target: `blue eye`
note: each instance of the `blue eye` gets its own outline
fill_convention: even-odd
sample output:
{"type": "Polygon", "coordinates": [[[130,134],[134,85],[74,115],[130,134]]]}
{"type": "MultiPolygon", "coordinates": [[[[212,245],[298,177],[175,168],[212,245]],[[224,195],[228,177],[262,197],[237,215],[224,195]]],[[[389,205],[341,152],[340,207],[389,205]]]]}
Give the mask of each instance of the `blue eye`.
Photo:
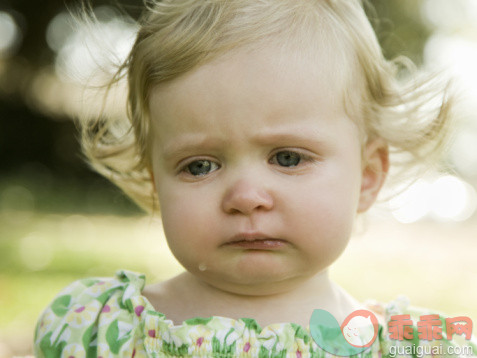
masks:
{"type": "Polygon", "coordinates": [[[202,176],[207,174],[218,169],[218,165],[215,163],[209,160],[197,160],[192,162],[186,166],[186,171],[190,173],[191,175],[196,176],[202,176]]]}
{"type": "Polygon", "coordinates": [[[275,156],[276,157],[276,161],[280,166],[287,167],[292,167],[296,166],[300,163],[301,159],[301,155],[298,153],[290,151],[280,151],[282,152],[278,152],[275,156]]]}

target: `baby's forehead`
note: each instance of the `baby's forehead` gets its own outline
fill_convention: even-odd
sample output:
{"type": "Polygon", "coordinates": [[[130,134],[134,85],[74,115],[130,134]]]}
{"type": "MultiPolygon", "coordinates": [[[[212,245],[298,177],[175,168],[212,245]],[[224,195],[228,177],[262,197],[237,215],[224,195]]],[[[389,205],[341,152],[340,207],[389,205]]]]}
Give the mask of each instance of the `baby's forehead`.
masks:
{"type": "MultiPolygon", "coordinates": [[[[154,86],[149,97],[152,99],[159,96],[164,97],[169,92],[175,92],[185,89],[187,84],[195,84],[197,88],[206,81],[211,80],[221,84],[221,88],[233,87],[237,86],[238,82],[248,81],[252,86],[266,75],[267,80],[271,83],[277,83],[285,81],[291,86],[301,91],[305,90],[314,91],[310,86],[316,83],[327,88],[329,93],[341,90],[349,80],[348,76],[351,72],[352,63],[335,48],[323,45],[303,48],[292,45],[287,45],[278,41],[269,41],[254,43],[233,49],[209,60],[182,74],[173,80],[154,86]]],[[[207,92],[207,87],[202,89],[207,92]]]]}
{"type": "MultiPolygon", "coordinates": [[[[257,76],[269,68],[273,70],[270,80],[276,82],[292,78],[295,86],[305,86],[310,78],[317,78],[320,82],[328,87],[330,92],[341,89],[345,86],[349,86],[350,78],[355,70],[355,60],[351,52],[339,46],[333,46],[318,40],[310,42],[308,46],[298,46],[293,43],[284,42],[279,38],[247,44],[220,54],[198,65],[174,79],[163,84],[160,83],[154,86],[152,91],[156,94],[162,94],[173,89],[179,84],[189,81],[201,81],[201,76],[204,72],[208,72],[208,77],[212,77],[216,80],[223,83],[224,87],[235,86],[235,82],[230,82],[228,76],[223,76],[224,73],[243,73],[253,67],[258,69],[257,76]]],[[[254,81],[253,77],[247,79],[254,81]]]]}
{"type": "MultiPolygon", "coordinates": [[[[261,46],[245,47],[231,51],[165,84],[158,86],[152,91],[149,102],[152,125],[155,134],[154,141],[161,142],[169,141],[170,133],[182,133],[192,128],[196,131],[207,132],[211,121],[220,118],[214,125],[223,129],[223,133],[235,133],[234,127],[237,123],[248,121],[252,125],[255,119],[266,119],[267,128],[281,128],[298,125],[295,121],[304,120],[316,121],[335,118],[347,118],[344,100],[344,70],[340,73],[337,69],[340,60],[323,50],[311,52],[269,44],[261,46]]],[[[260,128],[255,126],[252,133],[260,128]]]]}
{"type": "MultiPolygon", "coordinates": [[[[349,50],[342,46],[333,46],[328,42],[315,39],[309,42],[308,46],[300,46],[292,42],[286,42],[278,37],[267,41],[260,41],[232,49],[197,66],[191,70],[166,83],[154,86],[149,93],[149,106],[160,97],[166,98],[170,95],[182,91],[182,96],[186,96],[184,83],[197,84],[196,88],[200,88],[205,78],[215,80],[226,91],[232,87],[237,86],[237,81],[249,81],[251,85],[266,73],[270,75],[266,78],[271,84],[275,83],[277,88],[282,82],[286,82],[288,86],[303,94],[303,97],[313,97],[318,85],[320,89],[320,100],[332,102],[340,102],[344,107],[346,92],[357,92],[360,86],[355,84],[357,80],[354,57],[349,50]],[[256,70],[255,76],[245,76],[252,68],[256,70]]],[[[207,92],[207,87],[202,89],[207,92]]]]}

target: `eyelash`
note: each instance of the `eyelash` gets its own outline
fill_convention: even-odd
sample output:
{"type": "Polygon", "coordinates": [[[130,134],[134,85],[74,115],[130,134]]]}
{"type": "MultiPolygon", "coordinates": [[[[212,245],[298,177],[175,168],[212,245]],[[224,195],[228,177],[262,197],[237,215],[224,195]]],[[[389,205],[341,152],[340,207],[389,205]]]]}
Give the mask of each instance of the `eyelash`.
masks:
{"type": "Polygon", "coordinates": [[[283,168],[287,169],[292,168],[296,168],[300,166],[302,166],[303,163],[308,162],[313,162],[316,160],[311,156],[306,154],[298,150],[294,149],[293,150],[289,149],[281,149],[277,151],[271,156],[271,157],[268,162],[271,164],[276,164],[283,168]],[[281,153],[286,153],[297,154],[299,158],[299,163],[298,161],[297,165],[291,166],[283,166],[278,163],[277,162],[277,155],[281,153]]]}
{"type": "MultiPolygon", "coordinates": [[[[272,154],[268,162],[270,164],[278,165],[280,168],[293,170],[304,165],[301,163],[312,163],[316,161],[313,157],[295,149],[294,150],[280,149],[272,154]],[[288,166],[284,166],[280,165],[277,161],[277,155],[281,153],[286,153],[297,154],[299,157],[299,161],[296,165],[288,166]]],[[[205,158],[198,158],[189,161],[179,167],[178,172],[180,174],[185,174],[195,178],[199,178],[204,177],[213,172],[221,168],[221,165],[213,160],[205,158]],[[189,166],[194,163],[199,161],[209,162],[216,166],[213,170],[206,173],[205,174],[195,175],[190,172],[189,166]]]]}

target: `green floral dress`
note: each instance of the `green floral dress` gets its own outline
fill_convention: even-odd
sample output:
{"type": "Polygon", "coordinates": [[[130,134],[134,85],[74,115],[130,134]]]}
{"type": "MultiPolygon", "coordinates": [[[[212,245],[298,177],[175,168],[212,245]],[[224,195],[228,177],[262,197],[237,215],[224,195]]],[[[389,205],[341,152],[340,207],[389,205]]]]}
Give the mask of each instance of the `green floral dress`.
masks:
{"type": "MultiPolygon", "coordinates": [[[[300,358],[311,357],[318,358],[335,356],[322,350],[311,337],[309,330],[293,323],[274,324],[261,328],[254,319],[233,319],[221,317],[199,318],[190,319],[176,326],[162,314],[156,311],[141,293],[145,283],[145,275],[120,270],[114,278],[101,278],[85,279],[75,282],[61,292],[41,316],[36,327],[34,348],[36,357],[60,357],[71,358],[94,357],[207,357],[221,358],[242,357],[300,358]]],[[[368,349],[354,357],[417,357],[414,353],[397,354],[396,347],[425,346],[439,345],[456,348],[453,352],[462,352],[448,357],[469,357],[477,355],[477,346],[474,336],[469,341],[462,335],[455,335],[451,341],[444,339],[436,341],[402,340],[391,340],[386,326],[380,326],[378,337],[368,349]],[[469,349],[463,352],[459,349],[465,346],[469,349]]],[[[375,305],[373,309],[381,310],[387,319],[393,315],[409,314],[417,321],[426,311],[410,309],[405,299],[399,299],[387,305],[375,305]]],[[[447,357],[447,354],[439,355],[434,356],[447,357]]],[[[420,355],[427,358],[432,355],[420,355]]]]}

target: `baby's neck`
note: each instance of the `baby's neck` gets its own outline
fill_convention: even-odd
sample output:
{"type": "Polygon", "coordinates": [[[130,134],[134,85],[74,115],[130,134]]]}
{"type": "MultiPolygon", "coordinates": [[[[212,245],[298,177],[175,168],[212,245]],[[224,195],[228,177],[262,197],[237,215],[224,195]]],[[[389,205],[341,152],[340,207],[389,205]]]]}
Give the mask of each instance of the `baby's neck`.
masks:
{"type": "Polygon", "coordinates": [[[307,327],[313,310],[318,308],[328,310],[341,322],[349,313],[358,308],[358,303],[339,287],[330,281],[327,272],[323,272],[297,285],[293,289],[270,295],[240,295],[218,289],[198,279],[190,273],[186,272],[168,281],[147,288],[143,293],[157,310],[163,313],[177,324],[194,317],[222,316],[236,319],[241,318],[254,318],[262,327],[273,323],[292,322],[307,327]]]}

